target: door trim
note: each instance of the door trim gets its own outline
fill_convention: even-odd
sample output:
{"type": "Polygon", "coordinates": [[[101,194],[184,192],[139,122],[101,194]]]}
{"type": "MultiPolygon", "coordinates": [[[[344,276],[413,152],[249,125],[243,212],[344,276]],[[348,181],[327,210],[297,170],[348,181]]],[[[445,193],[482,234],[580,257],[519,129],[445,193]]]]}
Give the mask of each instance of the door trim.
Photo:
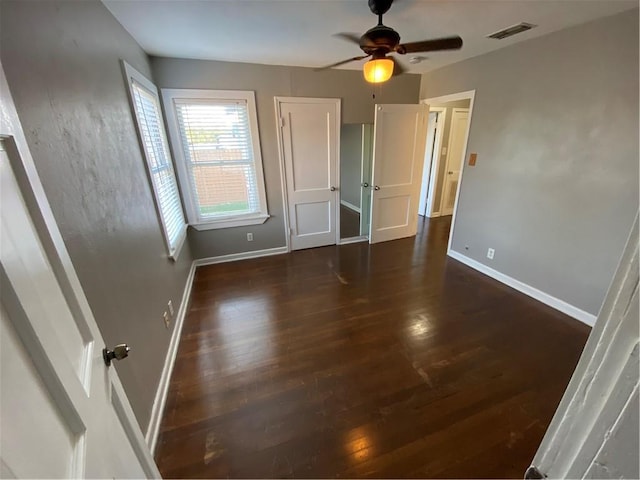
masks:
{"type": "MultiPolygon", "coordinates": [[[[436,136],[432,156],[429,175],[429,179],[428,192],[431,194],[426,205],[426,216],[431,218],[440,216],[440,211],[434,211],[435,203],[435,197],[433,194],[436,184],[437,178],[437,174],[441,167],[441,157],[440,152],[442,147],[442,143],[444,132],[444,125],[446,124],[447,110],[445,107],[430,107],[429,112],[437,112],[438,114],[437,124],[442,126],[436,130],[436,136]]],[[[425,164],[423,168],[426,168],[426,157],[425,160],[425,164]]],[[[424,100],[419,103],[427,103],[424,100]]]]}
{"type": "Polygon", "coordinates": [[[335,98],[288,97],[284,96],[274,96],[274,108],[279,160],[281,187],[283,203],[284,229],[287,252],[291,252],[291,228],[289,220],[289,209],[286,176],[283,137],[282,139],[281,105],[285,103],[310,104],[335,104],[336,108],[336,138],[336,186],[338,194],[334,213],[336,224],[336,232],[335,245],[340,244],[340,203],[339,199],[340,191],[340,132],[342,123],[341,118],[341,99],[335,98]]]}
{"type": "Polygon", "coordinates": [[[468,109],[469,113],[468,127],[465,137],[463,149],[465,153],[461,168],[460,177],[458,183],[452,217],[447,248],[447,255],[451,256],[451,248],[453,236],[455,228],[460,193],[465,171],[467,166],[467,155],[469,136],[471,129],[473,118],[473,114],[476,89],[467,91],[435,97],[421,99],[420,103],[432,104],[437,103],[444,103],[452,101],[469,99],[470,101],[468,109]]]}
{"type": "MultiPolygon", "coordinates": [[[[447,152],[444,164],[446,170],[448,167],[448,165],[451,158],[451,150],[453,137],[452,133],[453,121],[454,115],[458,112],[465,112],[469,115],[469,108],[452,108],[451,121],[451,125],[449,131],[449,135],[447,147],[447,152]]],[[[461,162],[461,171],[466,159],[466,139],[468,135],[469,125],[469,120],[468,118],[467,127],[467,131],[465,135],[465,142],[464,149],[465,155],[461,162]]],[[[439,211],[441,215],[443,214],[444,194],[444,178],[443,181],[443,185],[442,194],[440,200],[439,211]]],[[[458,187],[460,183],[460,179],[462,174],[460,172],[460,176],[458,180],[458,187]]],[[[457,196],[458,191],[456,193],[456,200],[457,196]]]]}

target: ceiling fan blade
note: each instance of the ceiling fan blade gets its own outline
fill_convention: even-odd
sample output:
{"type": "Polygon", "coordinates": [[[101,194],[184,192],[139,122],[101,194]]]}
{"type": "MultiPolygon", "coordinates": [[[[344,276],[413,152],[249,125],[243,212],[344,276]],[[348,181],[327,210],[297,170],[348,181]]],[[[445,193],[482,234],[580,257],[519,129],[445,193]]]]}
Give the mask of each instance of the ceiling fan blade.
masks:
{"type": "Polygon", "coordinates": [[[458,36],[452,36],[454,37],[449,37],[402,44],[396,47],[396,52],[402,54],[435,51],[460,49],[463,44],[463,40],[458,36]]]}
{"type": "Polygon", "coordinates": [[[359,61],[369,57],[369,55],[365,55],[363,56],[359,56],[344,60],[328,65],[314,69],[315,71],[319,71],[328,69],[345,64],[351,62],[355,61],[359,61]]]}
{"type": "Polygon", "coordinates": [[[397,76],[407,72],[405,68],[397,59],[391,56],[386,57],[389,58],[394,62],[394,65],[393,76],[397,76]]]}
{"type": "Polygon", "coordinates": [[[344,33],[337,33],[332,36],[337,37],[352,43],[354,43],[358,45],[360,44],[360,35],[358,35],[354,33],[346,33],[342,32],[344,33]]]}

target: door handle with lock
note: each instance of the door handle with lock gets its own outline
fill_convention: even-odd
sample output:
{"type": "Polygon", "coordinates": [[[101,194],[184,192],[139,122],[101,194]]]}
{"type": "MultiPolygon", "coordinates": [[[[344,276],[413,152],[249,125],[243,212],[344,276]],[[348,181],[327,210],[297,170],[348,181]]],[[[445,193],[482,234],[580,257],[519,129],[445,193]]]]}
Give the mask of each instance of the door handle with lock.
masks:
{"type": "Polygon", "coordinates": [[[448,174],[451,175],[455,172],[452,171],[449,171],[448,174]]]}
{"type": "Polygon", "coordinates": [[[369,184],[367,182],[363,182],[365,183],[362,183],[362,187],[367,188],[369,187],[369,184]]]}
{"type": "Polygon", "coordinates": [[[103,358],[106,365],[110,366],[112,360],[121,360],[127,357],[130,350],[130,347],[126,344],[120,344],[115,346],[113,350],[106,348],[103,349],[103,358]]]}
{"type": "Polygon", "coordinates": [[[374,190],[380,190],[380,187],[376,185],[375,187],[374,185],[374,190]]]}
{"type": "Polygon", "coordinates": [[[330,187],[330,191],[335,191],[337,190],[336,187],[332,186],[330,187]]]}

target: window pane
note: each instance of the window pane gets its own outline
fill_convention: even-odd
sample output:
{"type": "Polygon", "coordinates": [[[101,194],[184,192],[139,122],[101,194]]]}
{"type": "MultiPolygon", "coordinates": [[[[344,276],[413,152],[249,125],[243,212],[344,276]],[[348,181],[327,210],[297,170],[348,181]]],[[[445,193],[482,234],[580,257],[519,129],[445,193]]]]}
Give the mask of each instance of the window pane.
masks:
{"type": "Polygon", "coordinates": [[[261,209],[258,191],[253,148],[246,101],[179,100],[175,102],[180,136],[191,184],[195,197],[197,214],[201,220],[213,219],[233,215],[258,213],[261,209]]]}
{"type": "Polygon", "coordinates": [[[170,254],[173,254],[185,226],[185,221],[176,180],[168,150],[168,146],[164,132],[157,94],[149,90],[134,80],[131,84],[131,89],[134,106],[152,184],[170,254]]]}
{"type": "Polygon", "coordinates": [[[259,211],[260,207],[258,199],[255,193],[255,177],[253,164],[243,164],[195,165],[192,169],[192,176],[194,184],[194,189],[197,195],[199,213],[203,218],[235,214],[244,214],[259,211]]]}

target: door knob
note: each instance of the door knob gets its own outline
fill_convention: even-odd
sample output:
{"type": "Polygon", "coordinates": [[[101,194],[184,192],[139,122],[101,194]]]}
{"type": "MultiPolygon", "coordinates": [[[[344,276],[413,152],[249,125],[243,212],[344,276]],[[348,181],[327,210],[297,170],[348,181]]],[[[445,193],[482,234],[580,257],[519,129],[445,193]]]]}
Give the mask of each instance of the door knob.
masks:
{"type": "Polygon", "coordinates": [[[369,184],[366,182],[362,184],[362,187],[367,188],[369,187],[369,184]]]}
{"type": "Polygon", "coordinates": [[[451,175],[453,174],[453,171],[449,171],[448,174],[451,175]]]}
{"type": "Polygon", "coordinates": [[[112,359],[121,360],[127,357],[130,350],[130,347],[126,344],[120,344],[115,346],[113,350],[109,350],[108,348],[103,348],[103,358],[106,365],[110,367],[112,359]]]}
{"type": "Polygon", "coordinates": [[[374,190],[380,190],[380,187],[376,185],[375,187],[374,185],[374,190]]]}
{"type": "Polygon", "coordinates": [[[336,187],[332,186],[330,188],[331,191],[336,191],[336,187]]]}

